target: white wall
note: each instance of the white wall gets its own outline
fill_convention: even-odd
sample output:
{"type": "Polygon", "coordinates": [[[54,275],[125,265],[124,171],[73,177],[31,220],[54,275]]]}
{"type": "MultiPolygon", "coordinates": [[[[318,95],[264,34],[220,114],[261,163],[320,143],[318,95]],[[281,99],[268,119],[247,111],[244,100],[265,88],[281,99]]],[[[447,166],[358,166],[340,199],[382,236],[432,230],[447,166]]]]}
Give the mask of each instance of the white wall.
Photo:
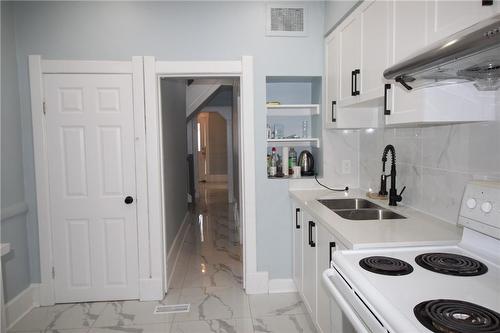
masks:
{"type": "Polygon", "coordinates": [[[166,231],[166,243],[167,253],[171,247],[183,220],[187,212],[187,180],[188,174],[186,156],[187,158],[187,151],[186,112],[185,114],[186,102],[186,81],[183,79],[161,79],[162,132],[164,176],[164,194],[165,214],[164,219],[166,231]]]}
{"type": "Polygon", "coordinates": [[[5,297],[6,301],[10,300],[30,284],[29,248],[25,213],[21,208],[21,213],[13,216],[10,212],[16,211],[20,212],[19,208],[25,206],[22,149],[22,135],[17,70],[13,7],[1,1],[1,210],[2,214],[1,225],[1,241],[10,243],[13,251],[2,259],[3,270],[4,275],[5,297]]]}
{"type": "MultiPolygon", "coordinates": [[[[269,271],[271,278],[290,278],[292,269],[290,212],[289,205],[287,182],[268,182],[266,173],[265,110],[265,79],[267,75],[321,76],[323,71],[324,2],[307,2],[309,9],[308,37],[295,38],[265,37],[266,2],[187,2],[15,2],[15,11],[17,51],[23,131],[23,156],[25,164],[25,191],[30,208],[35,212],[33,157],[27,66],[27,55],[32,54],[42,54],[45,58],[60,59],[106,59],[125,60],[134,55],[153,55],[160,60],[237,60],[243,55],[254,55],[255,103],[256,186],[257,190],[257,260],[258,270],[269,271]]],[[[30,215],[30,223],[36,225],[35,215],[30,215]]]]}

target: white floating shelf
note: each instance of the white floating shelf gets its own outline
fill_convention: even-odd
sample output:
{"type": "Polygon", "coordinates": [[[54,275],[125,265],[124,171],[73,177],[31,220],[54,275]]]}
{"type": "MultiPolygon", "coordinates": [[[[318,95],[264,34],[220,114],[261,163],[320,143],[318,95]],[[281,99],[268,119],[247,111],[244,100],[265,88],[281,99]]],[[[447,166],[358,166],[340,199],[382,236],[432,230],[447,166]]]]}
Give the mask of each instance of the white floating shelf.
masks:
{"type": "Polygon", "coordinates": [[[320,147],[320,142],[319,138],[291,138],[287,139],[267,139],[267,142],[268,146],[275,146],[279,147],[284,146],[310,146],[310,145],[314,146],[318,148],[320,147]]]}
{"type": "Polygon", "coordinates": [[[266,105],[267,111],[268,116],[305,116],[320,115],[320,104],[283,104],[281,105],[266,105]]]}

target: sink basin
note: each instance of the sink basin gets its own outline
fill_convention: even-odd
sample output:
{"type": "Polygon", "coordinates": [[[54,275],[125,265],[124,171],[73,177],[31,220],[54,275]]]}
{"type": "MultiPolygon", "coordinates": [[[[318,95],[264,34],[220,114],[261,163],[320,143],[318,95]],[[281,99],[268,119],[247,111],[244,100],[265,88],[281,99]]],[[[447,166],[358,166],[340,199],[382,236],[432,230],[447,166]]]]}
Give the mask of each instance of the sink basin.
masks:
{"type": "Polygon", "coordinates": [[[346,210],[334,210],[335,213],[342,217],[346,219],[353,220],[375,220],[396,219],[405,219],[407,218],[397,213],[390,210],[384,209],[348,209],[346,210]]]}
{"type": "Polygon", "coordinates": [[[365,199],[359,198],[346,198],[344,199],[323,199],[317,200],[322,204],[332,210],[337,210],[341,209],[342,210],[347,209],[351,210],[356,209],[366,209],[368,208],[381,209],[383,208],[365,199]]]}

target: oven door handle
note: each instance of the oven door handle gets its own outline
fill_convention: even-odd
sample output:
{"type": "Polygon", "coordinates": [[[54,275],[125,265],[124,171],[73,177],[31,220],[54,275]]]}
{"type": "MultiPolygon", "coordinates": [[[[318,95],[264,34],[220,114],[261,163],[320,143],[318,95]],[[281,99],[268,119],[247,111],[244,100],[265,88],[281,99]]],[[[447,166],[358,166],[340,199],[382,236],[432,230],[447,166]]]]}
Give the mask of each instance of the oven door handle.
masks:
{"type": "Polygon", "coordinates": [[[338,273],[333,269],[327,269],[322,273],[323,285],[325,286],[344,314],[349,320],[357,333],[370,333],[370,332],[358,316],[355,311],[348,303],[343,296],[330,279],[330,277],[338,273]]]}

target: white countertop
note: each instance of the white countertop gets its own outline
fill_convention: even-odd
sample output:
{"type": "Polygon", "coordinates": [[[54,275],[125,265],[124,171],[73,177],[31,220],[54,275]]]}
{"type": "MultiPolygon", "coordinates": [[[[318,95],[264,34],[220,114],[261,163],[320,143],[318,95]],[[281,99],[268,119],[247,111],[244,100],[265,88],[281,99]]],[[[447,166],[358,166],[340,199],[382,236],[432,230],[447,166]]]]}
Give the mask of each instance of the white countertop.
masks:
{"type": "Polygon", "coordinates": [[[402,205],[394,207],[387,206],[387,201],[371,199],[366,197],[366,192],[358,189],[350,189],[348,193],[342,192],[334,192],[324,189],[290,189],[290,196],[336,236],[343,245],[350,249],[381,247],[404,246],[445,245],[456,244],[461,239],[462,228],[402,205]],[[360,221],[344,219],[328,208],[320,203],[317,199],[340,198],[356,198],[364,198],[375,203],[380,206],[394,211],[406,217],[406,219],[380,220],[368,220],[360,221]]]}
{"type": "Polygon", "coordinates": [[[2,256],[10,252],[10,244],[8,243],[0,243],[0,256],[2,256]]]}

